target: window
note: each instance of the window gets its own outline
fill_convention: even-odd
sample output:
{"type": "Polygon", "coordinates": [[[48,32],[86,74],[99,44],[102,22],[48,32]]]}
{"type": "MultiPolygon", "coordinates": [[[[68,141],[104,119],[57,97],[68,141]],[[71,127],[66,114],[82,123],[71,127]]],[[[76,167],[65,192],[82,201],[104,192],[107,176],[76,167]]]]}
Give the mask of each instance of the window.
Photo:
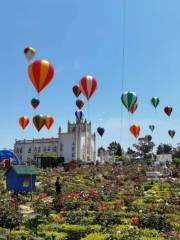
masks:
{"type": "Polygon", "coordinates": [[[23,153],[23,150],[21,146],[20,151],[20,153],[23,153]]]}
{"type": "Polygon", "coordinates": [[[54,146],[53,149],[54,152],[58,151],[57,150],[56,146],[54,146]]]}
{"type": "Polygon", "coordinates": [[[28,153],[31,153],[31,148],[29,148],[28,151],[28,153]]]}
{"type": "Polygon", "coordinates": [[[72,153],[72,158],[74,158],[74,153],[72,153]]]}
{"type": "Polygon", "coordinates": [[[49,145],[48,147],[48,152],[50,152],[51,151],[51,147],[49,145]]]}
{"type": "Polygon", "coordinates": [[[74,147],[72,147],[72,151],[74,151],[74,147]]]}
{"type": "Polygon", "coordinates": [[[39,147],[38,150],[39,154],[41,151],[41,147],[39,147]]]}
{"type": "Polygon", "coordinates": [[[44,152],[46,152],[46,145],[43,149],[44,152]]]}
{"type": "Polygon", "coordinates": [[[62,153],[63,149],[63,144],[61,142],[60,146],[60,150],[62,153]]]}
{"type": "Polygon", "coordinates": [[[23,187],[28,187],[30,182],[30,176],[26,175],[28,176],[24,176],[23,187]]]}

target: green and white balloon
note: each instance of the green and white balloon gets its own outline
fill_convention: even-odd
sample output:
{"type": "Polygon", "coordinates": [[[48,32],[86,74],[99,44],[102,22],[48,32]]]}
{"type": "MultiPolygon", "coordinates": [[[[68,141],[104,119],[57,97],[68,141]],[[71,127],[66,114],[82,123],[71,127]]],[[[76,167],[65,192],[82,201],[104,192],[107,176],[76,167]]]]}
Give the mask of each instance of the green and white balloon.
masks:
{"type": "Polygon", "coordinates": [[[137,101],[137,96],[135,92],[127,91],[123,93],[121,97],[122,102],[124,105],[128,110],[129,112],[131,108],[137,101]]]}

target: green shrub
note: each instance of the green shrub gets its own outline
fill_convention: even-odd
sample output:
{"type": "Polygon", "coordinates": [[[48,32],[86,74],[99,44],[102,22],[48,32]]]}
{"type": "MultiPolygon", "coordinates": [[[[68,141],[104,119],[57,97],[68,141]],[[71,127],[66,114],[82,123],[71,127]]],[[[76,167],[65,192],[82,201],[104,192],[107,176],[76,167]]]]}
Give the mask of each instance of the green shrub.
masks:
{"type": "Polygon", "coordinates": [[[137,223],[138,227],[142,228],[146,228],[155,229],[160,231],[164,231],[167,232],[172,230],[172,226],[170,222],[164,215],[154,214],[147,214],[149,215],[145,215],[140,217],[139,218],[137,223]]]}
{"type": "Polygon", "coordinates": [[[107,240],[109,238],[110,234],[98,233],[92,233],[88,235],[84,238],[81,238],[81,240],[93,240],[91,239],[96,240],[107,240]]]}
{"type": "Polygon", "coordinates": [[[16,227],[21,225],[22,221],[22,214],[21,214],[17,211],[11,207],[10,206],[0,205],[0,227],[2,227],[12,229],[16,227]]]}
{"type": "Polygon", "coordinates": [[[61,224],[63,225],[59,225],[59,231],[60,231],[64,232],[68,234],[68,240],[78,240],[82,237],[85,237],[85,235],[91,233],[95,232],[99,232],[101,230],[101,226],[99,225],[93,225],[85,226],[77,225],[65,224],[61,224]]]}
{"type": "Polygon", "coordinates": [[[106,226],[121,224],[120,215],[118,213],[110,211],[106,212],[96,212],[95,215],[95,220],[97,224],[101,224],[103,226],[108,227],[106,226]]]}

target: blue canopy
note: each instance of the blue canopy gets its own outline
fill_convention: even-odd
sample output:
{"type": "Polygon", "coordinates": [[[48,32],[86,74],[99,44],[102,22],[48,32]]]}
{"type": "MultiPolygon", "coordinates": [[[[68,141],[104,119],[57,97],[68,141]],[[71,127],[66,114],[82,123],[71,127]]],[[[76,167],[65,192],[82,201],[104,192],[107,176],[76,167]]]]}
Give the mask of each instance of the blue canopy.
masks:
{"type": "Polygon", "coordinates": [[[11,158],[15,160],[17,165],[21,164],[21,162],[18,158],[13,151],[7,150],[0,150],[0,162],[4,160],[5,159],[10,159],[11,158]]]}

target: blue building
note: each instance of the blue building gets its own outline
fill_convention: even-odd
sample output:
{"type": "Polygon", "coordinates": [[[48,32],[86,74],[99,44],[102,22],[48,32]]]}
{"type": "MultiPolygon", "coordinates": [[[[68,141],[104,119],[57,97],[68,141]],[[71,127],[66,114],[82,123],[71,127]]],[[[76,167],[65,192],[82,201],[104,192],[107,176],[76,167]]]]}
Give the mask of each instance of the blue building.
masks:
{"type": "Polygon", "coordinates": [[[29,192],[34,191],[35,187],[36,176],[38,173],[35,167],[31,166],[21,165],[13,165],[15,166],[11,166],[6,172],[6,187],[8,191],[22,191],[29,192]]]}

